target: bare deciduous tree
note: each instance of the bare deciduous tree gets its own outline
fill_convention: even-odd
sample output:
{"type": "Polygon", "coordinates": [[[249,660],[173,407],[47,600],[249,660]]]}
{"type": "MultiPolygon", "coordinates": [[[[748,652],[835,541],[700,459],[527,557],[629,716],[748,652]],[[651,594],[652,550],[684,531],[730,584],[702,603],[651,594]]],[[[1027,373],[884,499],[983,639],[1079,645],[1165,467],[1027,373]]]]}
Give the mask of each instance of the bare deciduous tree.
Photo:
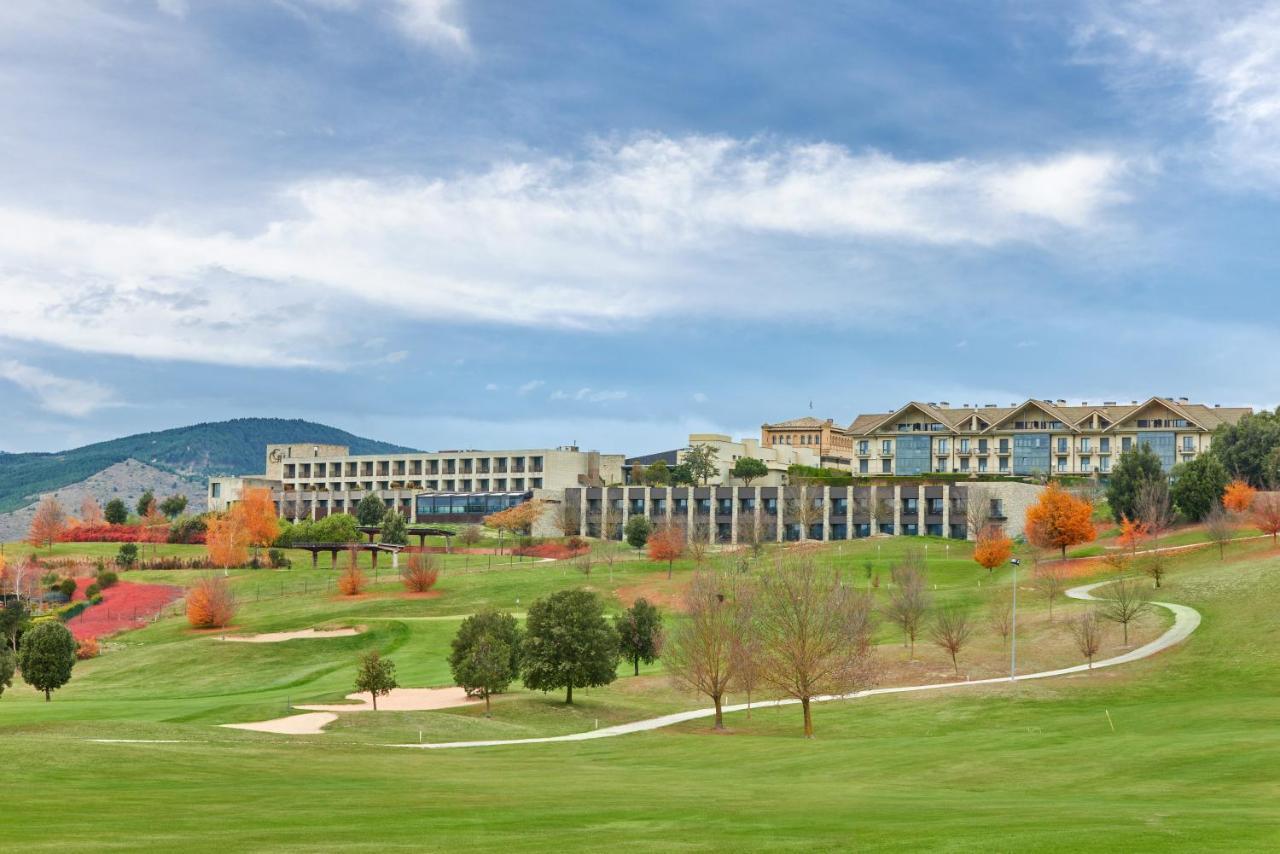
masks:
{"type": "Polygon", "coordinates": [[[812,526],[823,522],[825,518],[825,504],[821,487],[804,487],[798,496],[788,497],[787,502],[787,515],[800,527],[800,541],[806,541],[809,537],[809,533],[812,526]]]}
{"type": "Polygon", "coordinates": [[[1210,541],[1216,544],[1219,548],[1220,560],[1225,559],[1225,548],[1234,537],[1235,527],[1235,521],[1220,503],[1215,503],[1203,520],[1206,532],[1210,541]]]}
{"type": "Polygon", "coordinates": [[[909,554],[907,561],[894,566],[891,572],[894,587],[890,594],[888,603],[883,608],[885,616],[902,630],[904,638],[904,645],[909,645],[909,656],[914,659],[914,642],[918,638],[924,619],[929,607],[930,597],[926,590],[925,574],[913,563],[909,554]]]}
{"type": "Polygon", "coordinates": [[[967,536],[976,537],[992,523],[991,504],[993,496],[991,490],[981,487],[967,486],[964,504],[964,515],[967,536]]]}
{"type": "Polygon", "coordinates": [[[930,636],[935,644],[949,653],[953,662],[953,668],[959,676],[957,657],[973,633],[973,626],[966,610],[950,605],[938,611],[930,628],[930,636]]]}
{"type": "Polygon", "coordinates": [[[1144,569],[1153,579],[1158,588],[1164,573],[1164,565],[1160,553],[1160,537],[1172,524],[1173,514],[1167,481],[1162,477],[1146,481],[1141,485],[1138,491],[1135,508],[1139,519],[1145,527],[1148,535],[1153,542],[1153,553],[1150,559],[1144,563],[1144,569]]]}
{"type": "Polygon", "coordinates": [[[573,558],[573,563],[576,568],[586,576],[590,575],[592,567],[595,562],[595,555],[593,549],[587,548],[584,552],[573,558]]]}
{"type": "Polygon", "coordinates": [[[1062,562],[1053,561],[1041,563],[1033,572],[1033,582],[1037,589],[1045,596],[1048,603],[1049,621],[1053,622],[1053,607],[1055,602],[1066,590],[1069,580],[1066,566],[1062,562]]]}
{"type": "Polygon", "coordinates": [[[1103,618],[1121,624],[1123,628],[1124,645],[1128,645],[1128,625],[1151,608],[1145,591],[1136,583],[1127,579],[1122,579],[1110,587],[1100,613],[1103,618]]]}
{"type": "Polygon", "coordinates": [[[872,620],[869,597],[844,584],[835,572],[819,569],[812,560],[803,558],[782,564],[762,578],[755,609],[762,640],[761,655],[763,680],[784,694],[798,700],[802,706],[805,738],[813,737],[811,702],[815,696],[848,693],[871,683],[870,637],[872,620]]]}
{"type": "Polygon", "coordinates": [[[992,630],[1004,640],[1008,640],[1012,630],[1012,605],[1010,596],[999,595],[992,598],[988,606],[987,621],[992,630]]]}
{"type": "Polygon", "coordinates": [[[739,606],[740,595],[746,583],[741,576],[725,575],[697,569],[684,598],[686,618],[677,623],[670,633],[663,660],[674,681],[681,686],[708,696],[715,705],[715,729],[723,729],[722,700],[735,676],[735,648],[743,632],[743,613],[739,606]]]}
{"type": "Polygon", "coordinates": [[[731,687],[745,692],[747,704],[747,719],[751,717],[752,695],[762,679],[762,639],[760,627],[755,620],[755,602],[757,589],[755,585],[743,584],[737,588],[740,632],[734,640],[732,652],[734,678],[731,687]]]}
{"type": "Polygon", "coordinates": [[[688,529],[688,545],[686,552],[693,561],[696,568],[702,568],[706,563],[710,549],[710,526],[708,522],[696,517],[693,523],[688,529]]]}
{"type": "Polygon", "coordinates": [[[1093,659],[1101,648],[1102,642],[1102,624],[1097,615],[1092,609],[1085,613],[1072,619],[1069,624],[1072,635],[1081,654],[1087,658],[1091,670],[1093,664],[1093,659]]]}
{"type": "Polygon", "coordinates": [[[553,517],[555,527],[560,530],[562,536],[573,536],[582,534],[581,527],[582,523],[580,507],[575,503],[563,501],[556,506],[553,517]]]}

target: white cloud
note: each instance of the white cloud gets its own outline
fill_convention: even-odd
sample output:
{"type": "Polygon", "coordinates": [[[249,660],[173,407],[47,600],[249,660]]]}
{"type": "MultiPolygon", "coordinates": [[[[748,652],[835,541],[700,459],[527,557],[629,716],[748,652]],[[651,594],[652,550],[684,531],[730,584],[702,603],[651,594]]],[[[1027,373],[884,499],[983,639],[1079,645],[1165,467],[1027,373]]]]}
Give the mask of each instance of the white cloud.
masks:
{"type": "Polygon", "coordinates": [[[417,41],[436,47],[450,48],[465,52],[470,49],[468,33],[459,21],[458,3],[453,0],[392,0],[393,16],[400,30],[407,36],[417,41]]]}
{"type": "Polygon", "coordinates": [[[625,399],[629,396],[625,390],[595,390],[588,387],[583,387],[574,392],[566,392],[562,390],[557,390],[548,397],[552,400],[569,400],[598,403],[625,399]]]}
{"type": "Polygon", "coordinates": [[[692,396],[693,401],[697,403],[704,403],[708,401],[708,397],[705,393],[699,392],[695,392],[692,396]]]}
{"type": "Polygon", "coordinates": [[[405,360],[409,354],[407,350],[398,350],[386,354],[381,361],[392,364],[396,364],[405,360]]]}
{"type": "Polygon", "coordinates": [[[80,417],[116,402],[115,396],[111,389],[96,382],[62,377],[14,360],[0,360],[0,379],[7,380],[31,394],[38,402],[41,407],[56,414],[80,417]]]}
{"type": "Polygon", "coordinates": [[[375,181],[327,178],[300,182],[283,190],[291,215],[229,233],[209,233],[163,221],[119,225],[0,207],[0,291],[6,296],[0,335],[92,351],[239,364],[312,364],[331,357],[361,318],[392,309],[399,317],[600,330],[672,315],[769,317],[807,312],[812,302],[857,308],[860,316],[912,309],[958,285],[943,282],[921,295],[899,280],[891,287],[859,273],[876,252],[1028,243],[1041,246],[1097,233],[1122,197],[1126,163],[1107,153],[1069,152],[1042,160],[907,162],[876,152],[855,153],[835,145],[652,136],[615,144],[597,143],[584,158],[500,163],[480,173],[445,178],[375,181]],[[794,299],[796,276],[806,280],[806,300],[794,299]]]}
{"type": "Polygon", "coordinates": [[[485,391],[492,392],[499,390],[499,386],[494,383],[488,383],[485,387],[485,391]]]}
{"type": "Polygon", "coordinates": [[[519,386],[517,389],[518,394],[522,395],[526,395],[545,385],[545,381],[541,380],[531,380],[519,386]]]}
{"type": "Polygon", "coordinates": [[[188,12],[189,8],[187,0],[156,0],[156,4],[159,11],[165,14],[180,18],[185,16],[188,12]]]}
{"type": "Polygon", "coordinates": [[[1205,118],[1211,129],[1211,145],[1196,148],[1209,153],[1214,167],[1237,177],[1262,177],[1271,182],[1280,182],[1280,17],[1280,3],[1270,0],[1263,2],[1170,0],[1158,3],[1146,2],[1108,3],[1098,5],[1080,34],[1083,45],[1117,70],[1116,83],[1139,90],[1147,101],[1162,110],[1190,111],[1205,118]],[[1158,96],[1168,92],[1170,77],[1184,85],[1179,90],[1189,95],[1173,101],[1158,96]]]}

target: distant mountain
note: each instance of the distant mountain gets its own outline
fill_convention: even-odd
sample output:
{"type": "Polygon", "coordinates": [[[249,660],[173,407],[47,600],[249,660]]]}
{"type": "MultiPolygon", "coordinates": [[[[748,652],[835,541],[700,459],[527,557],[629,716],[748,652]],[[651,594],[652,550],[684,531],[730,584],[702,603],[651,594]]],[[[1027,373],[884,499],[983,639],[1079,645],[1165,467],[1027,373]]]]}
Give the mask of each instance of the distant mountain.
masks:
{"type": "Polygon", "coordinates": [[[129,458],[163,470],[194,477],[261,472],[264,465],[264,446],[272,443],[307,443],[348,445],[353,453],[397,453],[414,449],[360,437],[333,427],[299,419],[243,418],[137,434],[56,453],[0,453],[0,512],[10,511],[31,503],[38,495],[80,482],[129,458]]]}

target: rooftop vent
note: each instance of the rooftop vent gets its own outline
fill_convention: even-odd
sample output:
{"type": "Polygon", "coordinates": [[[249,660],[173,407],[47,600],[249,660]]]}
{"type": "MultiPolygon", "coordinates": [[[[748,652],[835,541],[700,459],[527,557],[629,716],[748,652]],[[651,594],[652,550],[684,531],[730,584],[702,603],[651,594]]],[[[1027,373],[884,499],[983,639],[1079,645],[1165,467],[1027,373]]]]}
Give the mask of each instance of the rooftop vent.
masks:
{"type": "Polygon", "coordinates": [[[1179,398],[1179,402],[1185,404],[1189,403],[1189,398],[1184,396],[1179,398]]]}
{"type": "Polygon", "coordinates": [[[1132,400],[1131,403],[1131,405],[1135,405],[1135,407],[1138,403],[1138,401],[1136,400],[1132,400]]]}
{"type": "Polygon", "coordinates": [[[1056,401],[1057,405],[1065,405],[1067,401],[1064,399],[1059,399],[1056,401]]]}
{"type": "Polygon", "coordinates": [[[995,408],[996,404],[992,403],[983,404],[985,408],[995,408]]]}
{"type": "Polygon", "coordinates": [[[1104,401],[1104,406],[1113,406],[1117,405],[1116,401],[1104,401]]]}
{"type": "Polygon", "coordinates": [[[941,401],[939,405],[943,408],[948,408],[950,407],[950,403],[946,401],[941,401]]]}
{"type": "Polygon", "coordinates": [[[1219,408],[1222,406],[1219,404],[1215,403],[1214,406],[1214,408],[1219,408]]]}

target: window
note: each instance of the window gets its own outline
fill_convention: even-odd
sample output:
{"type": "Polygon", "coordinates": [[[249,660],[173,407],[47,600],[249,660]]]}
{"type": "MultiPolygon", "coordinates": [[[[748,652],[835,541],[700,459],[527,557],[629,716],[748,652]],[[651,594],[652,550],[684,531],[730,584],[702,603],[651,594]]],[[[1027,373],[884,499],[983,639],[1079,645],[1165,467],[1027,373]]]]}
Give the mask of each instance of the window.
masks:
{"type": "Polygon", "coordinates": [[[1005,454],[1009,453],[1009,444],[1010,440],[1007,438],[1000,438],[999,441],[999,453],[1005,454]]]}
{"type": "Polygon", "coordinates": [[[740,513],[747,514],[754,513],[756,500],[753,498],[740,498],[740,513]]]}
{"type": "Polygon", "coordinates": [[[969,457],[961,457],[959,461],[959,471],[964,472],[969,471],[969,457]]]}
{"type": "Polygon", "coordinates": [[[1185,452],[1194,452],[1194,445],[1195,439],[1191,436],[1183,436],[1182,449],[1185,452]]]}
{"type": "Polygon", "coordinates": [[[221,494],[221,484],[217,482],[213,482],[211,485],[211,497],[218,498],[221,494]]]}
{"type": "Polygon", "coordinates": [[[966,454],[970,452],[970,440],[967,438],[962,438],[958,440],[959,442],[959,453],[966,454]]]}
{"type": "Polygon", "coordinates": [[[1091,439],[1088,437],[1082,437],[1080,441],[1080,451],[1086,453],[1091,452],[1091,439]]]}
{"type": "Polygon", "coordinates": [[[629,513],[633,515],[643,515],[645,511],[645,502],[643,498],[632,498],[630,501],[629,513]]]}
{"type": "Polygon", "coordinates": [[[989,504],[989,514],[990,518],[1000,520],[1006,519],[1003,504],[1003,499],[992,498],[989,504]]]}
{"type": "Polygon", "coordinates": [[[1009,457],[1003,457],[999,457],[998,468],[1000,472],[1009,472],[1009,457]]]}
{"type": "Polygon", "coordinates": [[[1086,455],[1087,456],[1081,456],[1080,461],[1080,470],[1082,473],[1091,471],[1091,457],[1086,455]]]}
{"type": "Polygon", "coordinates": [[[717,501],[717,513],[720,515],[730,515],[733,511],[733,503],[731,498],[719,498],[717,501]]]}
{"type": "Polygon", "coordinates": [[[988,459],[985,457],[980,457],[978,460],[978,472],[984,472],[988,471],[988,459]]]}
{"type": "Polygon", "coordinates": [[[892,474],[892,464],[891,460],[887,458],[882,460],[881,465],[883,475],[884,474],[892,474]]]}
{"type": "Polygon", "coordinates": [[[943,499],[939,497],[927,499],[927,512],[931,515],[942,515],[943,511],[943,499]]]}
{"type": "Polygon", "coordinates": [[[882,441],[882,454],[887,455],[892,455],[892,440],[886,440],[888,439],[882,441]]]}
{"type": "Polygon", "coordinates": [[[938,445],[937,452],[940,454],[948,454],[948,440],[944,438],[938,439],[938,445]]]}
{"type": "Polygon", "coordinates": [[[918,507],[918,498],[902,498],[902,513],[909,515],[913,515],[917,513],[918,507]]]}
{"type": "Polygon", "coordinates": [[[1057,442],[1057,449],[1058,453],[1067,453],[1069,440],[1065,437],[1058,437],[1057,442]]]}
{"type": "Polygon", "coordinates": [[[1110,463],[1111,457],[1108,455],[1101,455],[1099,458],[1099,470],[1102,472],[1106,472],[1110,471],[1110,463]]]}
{"type": "Polygon", "coordinates": [[[1099,449],[1101,453],[1110,453],[1110,437],[1105,437],[1099,439],[1099,449]]]}
{"type": "Polygon", "coordinates": [[[977,443],[977,450],[979,454],[984,454],[988,453],[988,439],[979,439],[977,443]]]}
{"type": "Polygon", "coordinates": [[[1066,457],[1057,457],[1057,470],[1060,472],[1064,472],[1068,471],[1068,463],[1066,457]]]}
{"type": "Polygon", "coordinates": [[[763,503],[764,509],[767,514],[777,514],[777,498],[764,498],[763,503]]]}
{"type": "Polygon", "coordinates": [[[1128,453],[1132,448],[1132,437],[1122,437],[1121,442],[1121,449],[1122,453],[1128,453]]]}
{"type": "Polygon", "coordinates": [[[909,536],[914,536],[918,535],[919,529],[918,524],[914,523],[903,523],[903,534],[909,536]]]}
{"type": "Polygon", "coordinates": [[[859,474],[869,474],[869,461],[866,459],[859,459],[859,474]]]}
{"type": "Polygon", "coordinates": [[[858,454],[867,454],[869,451],[869,442],[866,440],[860,440],[858,444],[858,454]]]}

